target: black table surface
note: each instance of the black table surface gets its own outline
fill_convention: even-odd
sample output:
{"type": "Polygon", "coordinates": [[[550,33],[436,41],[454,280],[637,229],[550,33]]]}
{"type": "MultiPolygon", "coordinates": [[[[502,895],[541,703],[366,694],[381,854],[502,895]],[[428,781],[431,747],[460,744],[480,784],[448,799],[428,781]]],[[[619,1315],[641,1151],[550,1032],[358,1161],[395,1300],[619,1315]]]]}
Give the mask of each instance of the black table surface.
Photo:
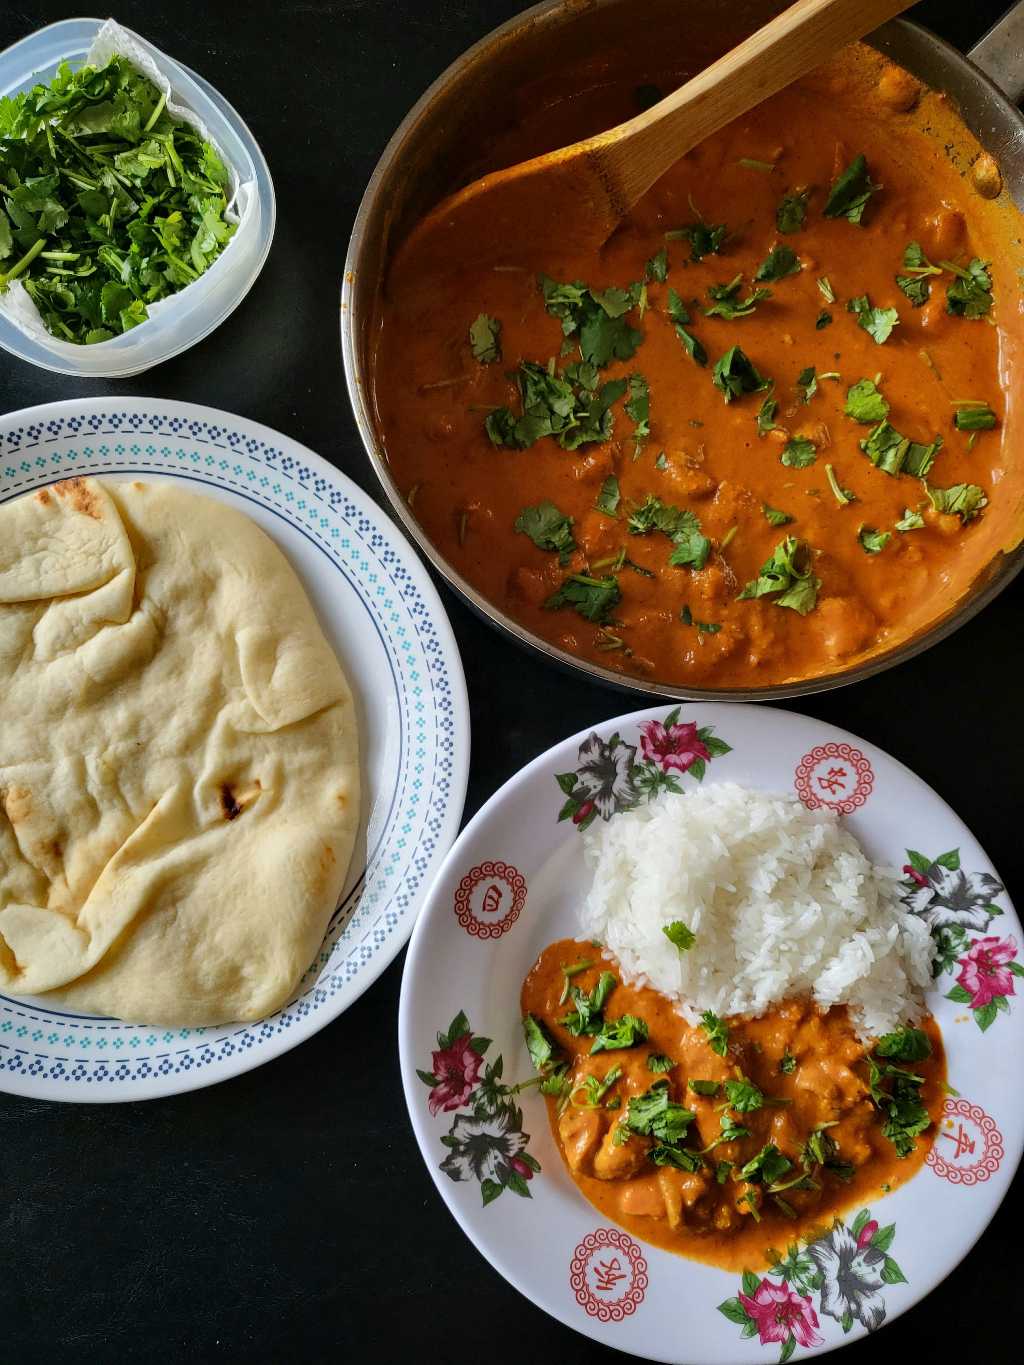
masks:
{"type": "MultiPolygon", "coordinates": [[[[212,1088],[164,1100],[118,1106],[59,1105],[0,1095],[0,1356],[12,1362],[281,1361],[331,1358],[594,1362],[618,1355],[558,1324],[517,1294],[471,1246],[441,1202],[414,1142],[401,1093],[395,1037],[401,956],[348,1012],[302,1046],[255,1072],[212,1088]]],[[[279,216],[272,254],[249,297],[220,329],[190,352],[136,379],[104,384],[58,377],[0,354],[0,411],[99,392],[188,399],[258,419],[314,448],[379,498],[344,395],[337,330],[337,290],[349,229],[363,188],[392,129],[430,81],[469,44],[524,6],[514,0],[123,0],[116,16],[210,80],[246,118],[266,153],[277,188],[279,216]]],[[[793,708],[842,726],[891,752],[932,785],[978,834],[1013,892],[1024,870],[1018,813],[1023,580],[977,618],[924,656],[851,689],[802,700],[793,708]]],[[[523,764],[566,734],[634,707],[629,697],[555,671],[497,636],[443,589],[466,669],[475,735],[466,817],[523,764]]],[[[882,1349],[901,1359],[1011,1361],[1020,1258],[1014,1220],[1024,1215],[1024,1188],[1020,1177],[980,1242],[940,1289],[885,1329],[882,1349]]],[[[929,0],[914,11],[920,20],[965,49],[999,16],[1002,0],[929,0]]],[[[0,7],[0,47],[82,8],[10,0],[0,7]]],[[[879,1346],[866,1339],[848,1347],[843,1359],[866,1361],[879,1346]]]]}

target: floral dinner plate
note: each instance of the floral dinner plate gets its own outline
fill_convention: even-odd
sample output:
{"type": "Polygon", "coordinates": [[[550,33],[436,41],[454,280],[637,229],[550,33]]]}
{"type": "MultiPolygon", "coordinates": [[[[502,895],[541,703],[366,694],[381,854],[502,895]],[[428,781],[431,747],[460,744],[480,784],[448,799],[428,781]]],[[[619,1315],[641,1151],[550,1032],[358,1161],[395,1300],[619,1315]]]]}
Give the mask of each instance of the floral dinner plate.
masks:
{"type": "Polygon", "coordinates": [[[431,888],[410,944],[403,981],[399,1035],[404,1088],[418,1143],[442,1197],[465,1232],[501,1274],[532,1301],[568,1325],[610,1346],[661,1362],[769,1364],[827,1351],[878,1329],[929,1292],[963,1258],[990,1220],[1010,1183],[1024,1143],[1024,1101],[1018,1081],[1024,1018],[1017,982],[1023,975],[1020,925],[995,870],[971,832],[930,788],[887,754],[840,730],[799,715],[747,705],[696,704],[636,712],[565,740],[522,770],[487,803],[458,838],[431,888]],[[837,810],[875,862],[904,868],[903,899],[930,929],[935,944],[934,985],[927,1000],[943,1031],[951,1092],[928,1162],[912,1180],[864,1208],[851,1208],[824,1234],[775,1249],[763,1269],[734,1274],[660,1250],[607,1223],[576,1189],[555,1146],[541,1095],[514,1087],[534,1074],[520,1028],[519,994],[523,978],[544,946],[577,933],[577,908],[589,884],[578,830],[591,821],[608,819],[665,787],[682,790],[721,780],[797,794],[806,805],[837,810]]]}
{"type": "MultiPolygon", "coordinates": [[[[405,944],[427,888],[457,832],[467,785],[469,726],[464,676],[447,617],[429,578],[399,530],[351,481],[310,450],[259,424],[193,404],[140,398],[92,398],[52,404],[0,416],[0,504],[70,475],[172,481],[244,511],[276,541],[300,576],[351,683],[360,717],[363,817],[344,892],[320,952],[288,1006],[257,1023],[212,1028],[150,1028],[50,1009],[45,998],[0,997],[0,1090],[46,1099],[101,1101],[145,1099],[195,1088],[250,1070],[302,1041],[346,1009],[376,978],[405,944]]],[[[0,714],[0,753],[5,729],[17,720],[0,714]]]]}

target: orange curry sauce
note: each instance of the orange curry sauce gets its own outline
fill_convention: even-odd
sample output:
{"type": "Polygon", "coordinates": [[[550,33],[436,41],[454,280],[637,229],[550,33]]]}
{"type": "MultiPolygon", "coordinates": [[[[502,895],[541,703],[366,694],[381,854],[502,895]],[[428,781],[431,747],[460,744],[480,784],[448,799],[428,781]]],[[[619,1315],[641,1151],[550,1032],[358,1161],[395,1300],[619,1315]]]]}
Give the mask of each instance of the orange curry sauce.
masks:
{"type": "Polygon", "coordinates": [[[805,1001],[786,1002],[757,1019],[731,1018],[726,1057],[714,1053],[703,1029],[689,1026],[659,991],[617,984],[603,1013],[608,1021],[632,1013],[648,1023],[647,1042],[590,1056],[592,1037],[573,1037],[561,1023],[572,1003],[560,1002],[566,979],[562,968],[585,960],[593,964],[572,978],[572,985],[592,991],[602,970],[620,975],[617,964],[587,942],[562,940],[545,949],[522,987],[521,1009],[540,1021],[569,1063],[573,1099],[560,1110],[557,1098],[547,1099],[553,1134],[573,1180],[601,1214],[654,1245],[732,1270],[764,1266],[766,1251],[806,1236],[849,1206],[867,1204],[911,1178],[921,1167],[934,1138],[945,1090],[945,1060],[939,1028],[929,1015],[922,1026],[932,1046],[932,1056],[912,1067],[926,1078],[920,1092],[933,1124],[902,1159],[882,1131],[879,1113],[868,1096],[866,1054],[842,1006],[823,1013],[805,1001]],[[725,1093],[705,1097],[688,1088],[689,1079],[723,1082],[741,1075],[759,1087],[769,1102],[755,1112],[735,1114],[751,1136],[714,1146],[702,1171],[694,1173],[652,1164],[646,1156],[652,1139],[635,1136],[616,1146],[612,1131],[626,1112],[628,1101],[667,1078],[671,1098],[696,1114],[683,1145],[697,1150],[719,1138],[725,1093]],[[827,1123],[840,1160],[853,1166],[852,1178],[842,1179],[819,1167],[813,1174],[819,1189],[788,1188],[782,1197],[787,1211],[771,1196],[734,1175],[769,1142],[793,1163],[779,1184],[801,1174],[800,1148],[812,1131],[827,1123]],[[578,1088],[589,1074],[602,1080],[617,1066],[623,1072],[595,1107],[584,1107],[586,1094],[578,1088]],[[650,1054],[669,1056],[675,1064],[666,1074],[654,1074],[647,1065],[650,1054]],[[734,1163],[728,1179],[718,1184],[717,1163],[734,1163]],[[751,1190],[760,1222],[751,1213],[747,1196],[751,1190]],[[794,1059],[788,1072],[779,1068],[787,1054],[794,1059]]]}
{"type": "MultiPolygon", "coordinates": [[[[417,272],[412,258],[383,298],[373,376],[379,428],[395,478],[429,537],[470,584],[533,632],[576,654],[652,681],[714,688],[759,687],[836,671],[911,637],[944,615],[997,553],[1004,465],[1000,308],[1009,321],[1015,283],[993,268],[994,311],[982,319],[947,314],[949,272],[931,277],[930,300],[916,308],[895,283],[908,242],[917,241],[931,262],[994,258],[998,249],[974,181],[945,157],[931,104],[932,136],[922,129],[917,87],[905,73],[861,49],[771,99],[688,154],[654,187],[599,254],[575,252],[570,221],[558,257],[503,267],[462,263],[454,242],[450,273],[417,272]],[[602,290],[643,280],[645,263],[664,246],[668,253],[668,281],[648,283],[646,311],[627,315],[644,338],[630,360],[613,360],[600,374],[601,382],[642,374],[650,390],[650,435],[634,454],[633,423],[617,401],[612,438],[568,451],[547,435],[525,450],[498,448],[489,440],[483,423],[496,406],[522,411],[512,373],[526,360],[564,368],[581,358],[574,337],[564,353],[561,321],[546,311],[536,272],[602,290]],[[915,442],[944,441],[928,478],[932,486],[979,485],[989,508],[968,521],[934,511],[918,478],[885,474],[858,447],[872,429],[843,414],[848,388],[862,378],[878,379],[894,429],[915,442]],[[809,614],[738,596],[786,535],[802,541],[821,589],[809,614]],[[712,547],[704,568],[669,566],[672,544],[663,534],[629,534],[628,513],[651,495],[695,515],[712,547]],[[743,318],[705,317],[709,288],[742,274],[741,300],[755,287],[754,274],[777,242],[796,250],[801,271],[767,285],[772,295],[743,318]],[[713,365],[735,344],[774,385],[778,429],[760,438],[755,421],[766,391],[727,403],[712,381],[713,365]],[[566,606],[550,611],[544,605],[569,573],[617,576],[621,597],[602,628],[566,606]],[[572,518],[576,550],[566,564],[514,528],[518,513],[544,499],[572,518]],[[861,152],[876,186],[859,225],[822,215],[830,183],[861,152]],[[728,228],[722,251],[693,262],[689,242],[664,235],[701,219],[728,228]],[[846,305],[866,293],[873,307],[897,309],[900,321],[885,344],[877,344],[846,305]],[[501,322],[501,360],[484,364],[474,358],[467,331],[480,312],[501,322]],[[679,291],[709,362],[701,367],[686,352],[667,313],[669,288],[679,291]],[[954,428],[955,403],[987,402],[1000,424],[976,437],[954,428]],[[780,235],[775,212],[785,193],[810,191],[803,229],[780,235]],[[815,442],[815,463],[796,469],[780,462],[784,442],[797,434],[815,442]],[[613,516],[595,506],[608,477],[618,479],[619,505],[613,516]],[[797,375],[811,365],[819,375],[817,392],[805,404],[796,390],[797,375]],[[879,553],[866,553],[858,536],[862,528],[891,534],[879,553]],[[924,516],[921,529],[895,530],[908,508],[924,516]],[[654,576],[607,566],[621,553],[654,576]],[[841,506],[827,479],[826,464],[852,499],[841,506]],[[770,525],[763,504],[788,513],[789,525],[770,525]],[[818,286],[827,277],[835,302],[818,286]]],[[[605,97],[608,124],[630,115],[629,94],[609,85],[605,97]]],[[[552,108],[553,137],[566,115],[552,108]]],[[[502,156],[515,159],[514,138],[502,156]]]]}

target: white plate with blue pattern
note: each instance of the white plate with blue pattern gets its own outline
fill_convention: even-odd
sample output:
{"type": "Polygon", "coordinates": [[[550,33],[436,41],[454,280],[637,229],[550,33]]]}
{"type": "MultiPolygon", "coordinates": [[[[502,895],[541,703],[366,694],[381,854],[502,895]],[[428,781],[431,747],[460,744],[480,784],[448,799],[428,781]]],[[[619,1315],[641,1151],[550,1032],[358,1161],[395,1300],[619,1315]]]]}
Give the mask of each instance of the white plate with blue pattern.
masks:
{"type": "Polygon", "coordinates": [[[243,510],[277,542],[299,574],[350,680],[360,711],[364,804],[361,829],[346,886],[320,952],[288,1006],[258,1023],[199,1029],[150,1028],[54,1010],[44,1000],[0,996],[0,1089],[36,1098],[72,1101],[123,1101],[158,1097],[208,1085],[252,1069],[309,1037],[353,1003],[394,958],[410,934],[427,889],[458,832],[466,789],[470,739],[467,698],[458,650],[442,604],[415,552],[387,516],[346,477],[303,446],[257,423],[198,405],[141,398],[96,398],[57,403],[0,416],[0,504],[70,475],[177,482],[243,510]]]}

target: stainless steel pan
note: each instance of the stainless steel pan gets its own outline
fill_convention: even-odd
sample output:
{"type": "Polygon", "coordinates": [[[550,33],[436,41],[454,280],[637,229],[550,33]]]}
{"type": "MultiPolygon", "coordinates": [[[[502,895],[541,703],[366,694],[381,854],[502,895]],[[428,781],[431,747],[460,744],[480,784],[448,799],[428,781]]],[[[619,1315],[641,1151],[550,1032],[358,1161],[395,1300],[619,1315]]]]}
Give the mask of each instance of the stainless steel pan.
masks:
{"type": "MultiPolygon", "coordinates": [[[[393,511],[419,549],[468,604],[523,646],[538,650],[554,661],[619,687],[660,695],[755,700],[801,695],[852,683],[908,659],[945,637],[983,608],[1024,567],[1024,544],[1001,553],[967,596],[926,632],[858,666],[808,680],[759,689],[698,690],[648,683],[577,657],[530,633],[474,589],[426,537],[393,479],[379,436],[373,411],[371,374],[378,304],[392,250],[421,213],[458,186],[501,164],[502,121],[515,106],[515,91],[545,68],[557,70],[560,61],[591,62],[597,72],[604,57],[620,49],[622,34],[640,22],[651,32],[694,14],[695,23],[686,26],[686,62],[697,71],[781,8],[770,0],[698,0],[684,10],[679,0],[546,0],[492,32],[447,69],[415,105],[389,142],[365,191],[350,239],[341,300],[342,351],[350,399],[363,442],[393,511]]],[[[1005,193],[1024,213],[1024,118],[1014,104],[1024,90],[1024,0],[1020,0],[966,56],[914,22],[896,19],[865,40],[953,102],[969,132],[1000,163],[1005,193]]]]}

